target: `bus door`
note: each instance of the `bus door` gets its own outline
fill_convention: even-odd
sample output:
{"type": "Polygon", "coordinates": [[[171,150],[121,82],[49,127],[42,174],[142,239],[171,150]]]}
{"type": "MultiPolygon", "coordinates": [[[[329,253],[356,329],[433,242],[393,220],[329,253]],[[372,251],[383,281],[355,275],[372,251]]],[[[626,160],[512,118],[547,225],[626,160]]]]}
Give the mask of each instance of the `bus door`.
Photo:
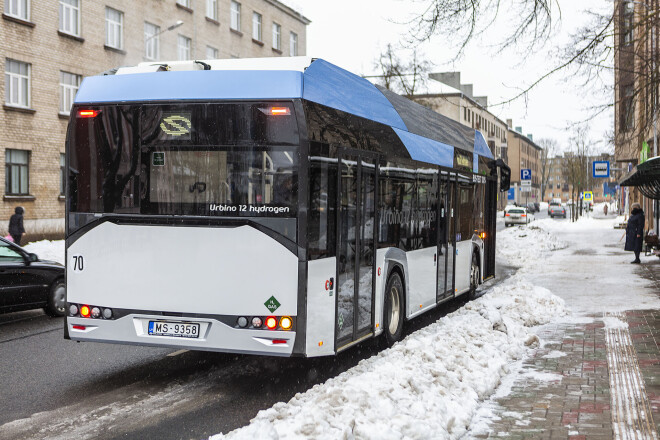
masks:
{"type": "Polygon", "coordinates": [[[493,180],[487,180],[485,186],[485,200],[484,205],[485,213],[484,230],[485,228],[484,249],[484,267],[482,272],[484,280],[494,277],[495,273],[495,252],[496,230],[496,216],[497,194],[497,182],[493,180]]]}
{"type": "Polygon", "coordinates": [[[338,185],[337,210],[339,215],[337,239],[337,278],[336,349],[338,350],[371,333],[373,325],[375,248],[375,231],[377,167],[376,157],[365,152],[351,151],[340,149],[339,154],[339,165],[340,169],[338,185]]]}
{"type": "Polygon", "coordinates": [[[456,219],[458,215],[457,202],[457,182],[456,184],[457,175],[448,175],[447,184],[447,228],[448,234],[447,245],[446,288],[447,296],[451,297],[455,296],[454,280],[455,268],[456,242],[456,219]]]}
{"type": "Polygon", "coordinates": [[[448,209],[449,204],[448,201],[449,189],[448,176],[442,174],[439,179],[438,202],[439,206],[437,215],[438,219],[437,236],[438,243],[437,276],[437,290],[436,301],[439,302],[450,296],[447,286],[447,271],[448,249],[448,233],[449,217],[450,213],[448,209]]]}

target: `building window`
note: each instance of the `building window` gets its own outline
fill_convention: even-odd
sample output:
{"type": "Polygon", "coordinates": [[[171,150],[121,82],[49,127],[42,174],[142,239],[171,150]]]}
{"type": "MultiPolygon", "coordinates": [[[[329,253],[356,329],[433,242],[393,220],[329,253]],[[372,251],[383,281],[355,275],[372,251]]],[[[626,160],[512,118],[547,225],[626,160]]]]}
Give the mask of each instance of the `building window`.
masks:
{"type": "Polygon", "coordinates": [[[145,21],[144,26],[145,59],[150,60],[155,60],[159,58],[159,41],[160,27],[145,21]]]}
{"type": "Polygon", "coordinates": [[[218,17],[217,10],[217,0],[206,0],[206,16],[212,19],[213,20],[217,21],[218,17]]]}
{"type": "Polygon", "coordinates": [[[632,129],[634,124],[634,102],[633,98],[634,92],[633,85],[627,85],[622,87],[621,95],[622,93],[621,106],[620,129],[624,132],[628,131],[632,129]]]}
{"type": "Polygon", "coordinates": [[[5,79],[6,97],[5,101],[7,105],[23,107],[29,107],[30,103],[30,64],[9,59],[6,59],[6,68],[5,79]]]}
{"type": "Polygon", "coordinates": [[[60,71],[60,113],[69,113],[73,103],[81,81],[81,77],[82,76],[62,71],[60,71]]]}
{"type": "Polygon", "coordinates": [[[632,43],[634,38],[634,2],[628,1],[623,3],[623,18],[622,31],[623,45],[628,45],[632,43]]]}
{"type": "Polygon", "coordinates": [[[65,195],[66,185],[66,178],[67,174],[66,171],[65,158],[65,154],[60,153],[60,195],[63,196],[65,195]]]}
{"type": "Polygon", "coordinates": [[[191,0],[177,0],[177,4],[178,4],[187,8],[191,9],[191,0]]]}
{"type": "Polygon", "coordinates": [[[60,0],[59,26],[59,30],[65,33],[77,36],[80,36],[80,0],[60,0]]]}
{"type": "Polygon", "coordinates": [[[231,7],[230,26],[232,30],[240,31],[241,29],[240,23],[241,19],[241,4],[235,1],[231,1],[231,7]]]}
{"type": "Polygon", "coordinates": [[[262,18],[261,14],[254,12],[253,15],[252,39],[259,41],[262,41],[262,18]]]}
{"type": "Polygon", "coordinates": [[[206,59],[218,59],[219,57],[219,53],[218,49],[214,48],[210,46],[207,46],[206,49],[206,59]]]}
{"type": "Polygon", "coordinates": [[[272,30],[272,45],[273,49],[280,50],[281,50],[281,27],[278,23],[273,23],[272,30]]]}
{"type": "Polygon", "coordinates": [[[8,195],[29,195],[29,181],[28,176],[29,170],[28,166],[29,158],[29,152],[24,150],[20,150],[6,149],[6,186],[5,193],[8,195]]]}
{"type": "Polygon", "coordinates": [[[178,57],[179,60],[187,60],[191,59],[191,39],[186,37],[182,35],[178,35],[178,43],[177,47],[178,57]]]}
{"type": "Polygon", "coordinates": [[[123,49],[123,40],[122,36],[123,32],[122,28],[123,26],[123,12],[114,9],[106,6],[106,34],[105,45],[112,48],[119,49],[123,49]]]}
{"type": "Polygon", "coordinates": [[[4,13],[7,15],[28,21],[29,19],[29,4],[28,0],[5,0],[5,8],[4,13]]]}
{"type": "Polygon", "coordinates": [[[298,56],[298,36],[296,33],[292,32],[290,34],[290,39],[289,43],[290,43],[289,48],[290,56],[298,56]]]}

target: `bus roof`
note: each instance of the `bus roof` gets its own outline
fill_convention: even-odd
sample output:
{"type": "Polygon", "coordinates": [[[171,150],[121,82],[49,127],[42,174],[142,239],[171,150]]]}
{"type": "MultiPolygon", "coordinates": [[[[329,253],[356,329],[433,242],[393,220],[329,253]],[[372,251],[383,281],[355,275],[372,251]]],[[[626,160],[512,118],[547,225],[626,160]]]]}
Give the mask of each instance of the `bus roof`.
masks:
{"type": "Polygon", "coordinates": [[[133,67],[121,67],[109,75],[86,77],[76,95],[75,104],[124,103],[187,100],[241,100],[304,99],[393,127],[414,160],[452,167],[455,147],[473,153],[473,170],[478,171],[478,155],[493,160],[493,155],[481,133],[364,79],[324,60],[307,57],[271,57],[266,58],[142,63],[133,67]]]}

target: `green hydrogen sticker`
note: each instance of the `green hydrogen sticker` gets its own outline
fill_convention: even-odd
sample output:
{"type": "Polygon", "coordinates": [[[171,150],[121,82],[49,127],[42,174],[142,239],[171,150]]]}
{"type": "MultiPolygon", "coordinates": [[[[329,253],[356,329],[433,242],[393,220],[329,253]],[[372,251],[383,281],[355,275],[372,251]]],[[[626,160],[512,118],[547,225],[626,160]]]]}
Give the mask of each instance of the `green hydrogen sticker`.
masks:
{"type": "Polygon", "coordinates": [[[272,296],[264,303],[265,305],[271,313],[278,309],[281,305],[274,296],[272,296]]]}

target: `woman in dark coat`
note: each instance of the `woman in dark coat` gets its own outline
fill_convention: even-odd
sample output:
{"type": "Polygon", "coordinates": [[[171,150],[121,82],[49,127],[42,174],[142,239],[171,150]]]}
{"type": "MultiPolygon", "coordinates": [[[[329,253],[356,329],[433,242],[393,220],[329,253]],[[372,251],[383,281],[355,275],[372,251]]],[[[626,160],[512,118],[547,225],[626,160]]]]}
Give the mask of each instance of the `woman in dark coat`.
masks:
{"type": "Polygon", "coordinates": [[[625,251],[633,251],[635,254],[635,260],[631,263],[638,264],[641,262],[639,256],[642,250],[643,235],[645,219],[643,211],[640,204],[634,203],[632,207],[631,215],[626,226],[626,234],[625,251]]]}
{"type": "Polygon", "coordinates": [[[23,225],[23,217],[24,209],[21,207],[15,207],[15,214],[10,217],[8,232],[12,236],[14,243],[20,246],[22,236],[25,232],[23,225]]]}

